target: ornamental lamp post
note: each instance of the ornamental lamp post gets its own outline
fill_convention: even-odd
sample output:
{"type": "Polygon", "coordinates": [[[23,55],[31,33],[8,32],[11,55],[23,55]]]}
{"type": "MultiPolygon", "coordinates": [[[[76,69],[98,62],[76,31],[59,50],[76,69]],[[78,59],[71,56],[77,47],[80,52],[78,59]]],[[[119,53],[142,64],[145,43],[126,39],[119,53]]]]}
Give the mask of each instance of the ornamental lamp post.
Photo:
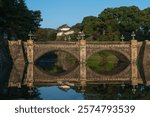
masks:
{"type": "Polygon", "coordinates": [[[78,35],[77,38],[78,42],[80,39],[80,35],[78,35]]]}
{"type": "Polygon", "coordinates": [[[31,31],[30,31],[28,35],[30,40],[32,40],[33,35],[34,36],[31,31]]]}
{"type": "Polygon", "coordinates": [[[136,37],[134,30],[131,34],[132,39],[135,40],[135,35],[136,37]]]}
{"type": "Polygon", "coordinates": [[[3,39],[5,40],[8,39],[8,36],[5,32],[3,35],[3,39]]]}
{"type": "Polygon", "coordinates": [[[123,42],[125,38],[123,34],[121,37],[121,41],[123,42]]]}
{"type": "Polygon", "coordinates": [[[29,87],[29,88],[28,92],[30,96],[33,94],[33,90],[32,87],[29,87]]]}
{"type": "Polygon", "coordinates": [[[122,89],[126,88],[125,87],[124,81],[121,85],[122,89]]]}
{"type": "Polygon", "coordinates": [[[68,38],[69,42],[71,39],[70,35],[68,38]]]}
{"type": "Polygon", "coordinates": [[[79,34],[81,35],[81,39],[83,40],[85,36],[84,32],[83,31],[79,34]]]}
{"type": "Polygon", "coordinates": [[[65,41],[67,41],[67,37],[65,35],[65,41]]]}
{"type": "Polygon", "coordinates": [[[133,94],[137,93],[136,92],[136,88],[137,87],[133,86],[132,91],[133,94]]]}

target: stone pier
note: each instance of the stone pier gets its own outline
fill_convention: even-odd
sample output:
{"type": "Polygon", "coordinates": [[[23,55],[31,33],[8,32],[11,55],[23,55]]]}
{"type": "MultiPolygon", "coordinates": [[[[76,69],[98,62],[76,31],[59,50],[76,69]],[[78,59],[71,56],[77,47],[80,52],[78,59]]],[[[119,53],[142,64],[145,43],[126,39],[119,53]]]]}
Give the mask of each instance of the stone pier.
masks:
{"type": "Polygon", "coordinates": [[[138,44],[137,40],[131,40],[131,79],[132,85],[137,85],[138,83],[138,73],[137,64],[138,50],[138,44]]]}
{"type": "Polygon", "coordinates": [[[33,70],[33,64],[28,64],[27,71],[26,83],[28,87],[32,88],[33,86],[34,79],[32,78],[34,78],[33,75],[34,71],[33,70]]]}
{"type": "Polygon", "coordinates": [[[34,45],[33,40],[28,40],[26,46],[27,46],[26,51],[27,51],[26,54],[27,52],[27,57],[28,63],[33,64],[34,62],[33,54],[35,53],[33,53],[34,49],[34,45]]]}
{"type": "Polygon", "coordinates": [[[80,77],[81,85],[85,85],[86,83],[86,41],[84,40],[80,40],[79,44],[80,42],[79,47],[80,45],[80,77]]]}

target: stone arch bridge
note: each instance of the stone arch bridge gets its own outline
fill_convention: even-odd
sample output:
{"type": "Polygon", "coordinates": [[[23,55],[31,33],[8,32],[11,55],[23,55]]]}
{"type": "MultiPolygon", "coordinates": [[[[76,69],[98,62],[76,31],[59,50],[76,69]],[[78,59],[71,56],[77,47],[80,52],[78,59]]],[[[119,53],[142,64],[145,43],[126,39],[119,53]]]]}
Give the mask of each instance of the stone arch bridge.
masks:
{"type": "Polygon", "coordinates": [[[131,42],[123,42],[125,43],[117,42],[96,42],[98,43],[91,42],[87,42],[84,40],[82,40],[78,42],[54,42],[56,41],[50,42],[33,42],[32,40],[28,40],[28,41],[24,43],[24,45],[27,55],[27,60],[29,63],[33,63],[41,56],[47,53],[52,51],[59,50],[64,51],[70,54],[75,57],[78,61],[83,62],[84,62],[93,54],[100,51],[110,51],[114,53],[115,55],[121,59],[125,59],[126,58],[130,61],[132,58],[131,52],[133,49],[134,48],[134,50],[132,53],[135,51],[137,52],[134,52],[138,54],[139,51],[137,47],[139,45],[136,44],[138,44],[136,40],[135,40],[131,42]],[[137,49],[136,51],[135,48],[137,49]],[[135,47],[133,46],[137,46],[135,47]]]}
{"type": "MultiPolygon", "coordinates": [[[[80,63],[78,67],[70,73],[66,76],[72,78],[77,76],[75,75],[79,75],[80,79],[84,80],[83,81],[88,79],[88,77],[98,78],[102,78],[101,74],[97,74],[90,69],[86,67],[86,60],[93,54],[100,51],[110,51],[122,60],[126,60],[130,61],[131,64],[124,70],[119,74],[117,75],[112,76],[111,80],[115,80],[121,78],[126,79],[130,81],[134,84],[136,84],[136,82],[139,77],[139,73],[137,67],[136,62],[140,54],[144,55],[150,51],[150,43],[149,41],[141,42],[136,41],[138,40],[133,40],[126,42],[115,42],[111,41],[107,42],[86,42],[86,40],[82,40],[75,42],[62,42],[64,41],[58,42],[53,41],[49,42],[34,42],[31,40],[26,41],[28,42],[23,42],[19,40],[20,41],[8,41],[8,44],[11,56],[14,63],[15,64],[26,62],[30,64],[34,64],[35,61],[41,56],[51,51],[60,50],[69,53],[76,58],[79,62],[80,63]]],[[[144,56],[142,58],[142,64],[147,64],[143,61],[147,61],[147,58],[144,56]]],[[[147,57],[150,58],[150,56],[147,57]]],[[[65,74],[64,77],[66,77],[65,74]]]]}

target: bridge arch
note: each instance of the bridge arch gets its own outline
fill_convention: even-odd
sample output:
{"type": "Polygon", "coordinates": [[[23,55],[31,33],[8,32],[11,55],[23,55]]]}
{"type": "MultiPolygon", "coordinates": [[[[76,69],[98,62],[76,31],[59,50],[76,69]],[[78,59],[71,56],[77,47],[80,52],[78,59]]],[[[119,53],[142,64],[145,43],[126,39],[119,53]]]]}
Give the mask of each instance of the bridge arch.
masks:
{"type": "Polygon", "coordinates": [[[37,67],[38,68],[43,72],[49,75],[55,76],[59,76],[67,74],[73,71],[79,64],[79,62],[75,56],[63,50],[53,50],[49,51],[47,53],[43,53],[40,57],[35,60],[35,62],[34,62],[37,67]],[[49,61],[50,62],[51,60],[51,63],[50,64],[46,63],[45,63],[47,67],[43,67],[43,65],[39,64],[43,59],[44,61],[47,60],[48,56],[49,58],[48,62],[49,61]],[[50,73],[48,72],[51,68],[51,70],[55,67],[60,67],[61,70],[57,72],[50,73]],[[43,58],[45,54],[46,56],[47,54],[49,55],[45,57],[47,58],[45,59],[43,58]],[[54,52],[59,52],[57,53],[54,52]],[[62,54],[60,53],[63,52],[62,54]]]}
{"type": "Polygon", "coordinates": [[[79,61],[79,52],[75,50],[60,48],[55,48],[43,49],[43,51],[41,47],[41,50],[40,50],[36,48],[35,47],[34,54],[34,62],[40,58],[42,56],[48,53],[52,52],[61,51],[59,52],[64,52],[70,55],[78,61],[79,61]],[[74,51],[75,51],[75,52],[74,53],[74,51]]]}
{"type": "Polygon", "coordinates": [[[64,52],[72,56],[73,57],[78,60],[78,58],[73,54],[68,51],[59,49],[53,49],[55,50],[50,50],[49,52],[49,50],[45,52],[39,54],[36,58],[35,60],[34,58],[35,61],[39,58],[48,53],[59,52],[64,52]]]}
{"type": "Polygon", "coordinates": [[[89,67],[91,66],[86,66],[90,69],[92,70],[90,70],[92,74],[92,71],[102,76],[103,75],[104,76],[108,76],[106,75],[110,76],[115,75],[121,73],[123,72],[121,71],[124,71],[129,65],[130,67],[130,61],[126,56],[121,53],[117,51],[111,50],[103,49],[99,51],[97,51],[90,56],[89,57],[87,60],[93,55],[99,52],[109,52],[116,56],[118,58],[118,62],[116,67],[112,70],[107,72],[108,71],[101,72],[97,72],[93,69],[89,67]]]}
{"type": "Polygon", "coordinates": [[[118,60],[124,61],[128,61],[129,63],[130,59],[130,51],[129,47],[128,50],[119,49],[111,48],[110,49],[108,48],[109,49],[103,48],[99,48],[97,49],[93,49],[89,50],[91,49],[87,50],[87,60],[94,54],[98,52],[102,52],[105,51],[110,52],[114,55],[120,59],[118,60]]]}
{"type": "Polygon", "coordinates": [[[98,50],[90,54],[88,54],[87,59],[88,59],[93,55],[96,53],[101,52],[109,52],[116,56],[119,60],[125,61],[129,61],[130,59],[129,60],[129,55],[126,55],[125,53],[111,49],[112,50],[106,49],[102,49],[98,50]]]}

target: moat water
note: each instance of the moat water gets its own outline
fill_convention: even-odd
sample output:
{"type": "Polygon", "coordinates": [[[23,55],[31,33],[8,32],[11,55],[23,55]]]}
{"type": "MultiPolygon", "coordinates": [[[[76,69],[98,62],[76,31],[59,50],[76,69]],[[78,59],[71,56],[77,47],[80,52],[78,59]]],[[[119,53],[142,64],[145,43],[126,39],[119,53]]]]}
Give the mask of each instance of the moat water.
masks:
{"type": "MultiPolygon", "coordinates": [[[[60,59],[65,58],[61,56],[59,60],[58,59],[56,60],[57,57],[56,54],[50,54],[46,56],[51,56],[51,60],[47,60],[46,57],[38,60],[41,62],[38,62],[33,65],[34,64],[25,65],[21,63],[11,65],[5,64],[1,64],[0,69],[0,99],[3,100],[138,100],[136,99],[143,100],[149,100],[150,98],[150,87],[145,79],[145,78],[140,77],[137,82],[138,82],[137,85],[134,85],[131,80],[126,81],[126,80],[122,81],[101,81],[100,79],[96,79],[92,78],[88,81],[84,81],[79,78],[69,79],[68,79],[66,73],[67,74],[77,67],[79,63],[71,58],[67,56],[68,59],[61,61],[62,60],[60,59]],[[66,75],[64,79],[61,76],[66,75]],[[71,64],[67,61],[71,61],[72,64],[71,64]]],[[[104,73],[103,71],[103,76],[109,77],[106,71],[104,73]]],[[[131,72],[129,74],[132,76],[131,72]]]]}
{"type": "Polygon", "coordinates": [[[132,86],[132,84],[130,83],[116,83],[118,84],[110,83],[103,83],[99,82],[99,81],[88,84],[85,86],[81,86],[81,84],[79,83],[73,82],[69,83],[68,81],[53,83],[39,83],[34,83],[34,80],[31,84],[33,85],[27,84],[26,80],[21,78],[25,78],[25,74],[26,72],[24,70],[20,71],[15,71],[18,69],[13,67],[12,69],[6,68],[7,65],[3,66],[5,67],[1,67],[0,74],[0,99],[18,100],[19,99],[42,100],[104,100],[119,99],[123,100],[130,99],[150,99],[150,86],[147,86],[143,84],[142,83],[136,86],[132,86]],[[15,73],[10,73],[13,72],[15,73]]]}

